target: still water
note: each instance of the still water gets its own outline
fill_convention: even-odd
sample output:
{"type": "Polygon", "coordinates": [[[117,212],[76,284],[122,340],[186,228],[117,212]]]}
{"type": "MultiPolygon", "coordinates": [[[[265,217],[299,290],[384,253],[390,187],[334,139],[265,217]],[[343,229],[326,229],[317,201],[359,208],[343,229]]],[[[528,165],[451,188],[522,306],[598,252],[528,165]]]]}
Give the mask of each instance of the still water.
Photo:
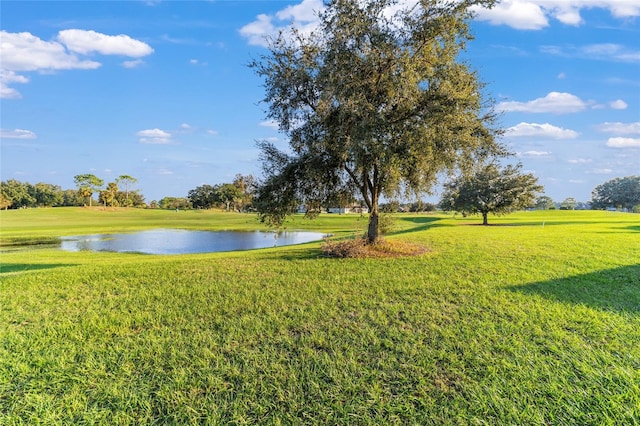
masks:
{"type": "Polygon", "coordinates": [[[166,229],[151,230],[133,233],[113,234],[101,234],[65,237],[61,237],[61,250],[75,252],[84,250],[95,251],[122,252],[130,252],[150,254],[182,254],[245,250],[306,243],[323,239],[324,234],[315,232],[282,232],[278,233],[258,231],[243,232],[237,231],[201,231],[166,229]]]}

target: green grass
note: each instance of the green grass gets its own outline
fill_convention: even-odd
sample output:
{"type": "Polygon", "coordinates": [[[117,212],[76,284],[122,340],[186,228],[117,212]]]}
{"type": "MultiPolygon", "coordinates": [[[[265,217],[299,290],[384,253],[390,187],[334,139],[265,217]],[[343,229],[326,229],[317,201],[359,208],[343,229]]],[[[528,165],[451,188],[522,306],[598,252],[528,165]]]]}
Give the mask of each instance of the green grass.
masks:
{"type": "MultiPolygon", "coordinates": [[[[634,214],[553,211],[519,213],[489,220],[498,226],[472,226],[480,220],[442,215],[397,215],[395,234],[388,237],[427,246],[430,252],[417,257],[385,259],[330,259],[321,257],[320,243],[253,251],[171,256],[106,253],[68,253],[49,248],[5,251],[1,256],[0,285],[0,424],[479,424],[531,424],[640,425],[640,217],[634,214]]],[[[0,212],[1,240],[25,241],[79,233],[132,230],[153,227],[200,229],[247,229],[259,226],[253,216],[204,212],[94,211],[87,209],[48,209],[0,212]]],[[[313,223],[297,217],[288,228],[317,230],[345,236],[362,233],[367,221],[358,217],[325,215],[313,223]]]]}

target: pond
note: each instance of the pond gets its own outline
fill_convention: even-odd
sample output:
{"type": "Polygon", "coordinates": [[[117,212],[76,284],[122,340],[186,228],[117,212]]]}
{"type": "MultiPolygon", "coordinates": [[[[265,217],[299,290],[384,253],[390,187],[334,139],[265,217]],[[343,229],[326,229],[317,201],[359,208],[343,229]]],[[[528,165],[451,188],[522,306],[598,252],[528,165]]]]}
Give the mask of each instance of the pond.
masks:
{"type": "Polygon", "coordinates": [[[298,244],[321,240],[325,235],[317,232],[296,232],[232,231],[202,231],[167,229],[157,229],[132,233],[112,234],[99,234],[78,236],[62,237],[60,249],[67,251],[74,252],[86,250],[93,251],[124,252],[151,254],[188,254],[255,249],[298,244]]]}

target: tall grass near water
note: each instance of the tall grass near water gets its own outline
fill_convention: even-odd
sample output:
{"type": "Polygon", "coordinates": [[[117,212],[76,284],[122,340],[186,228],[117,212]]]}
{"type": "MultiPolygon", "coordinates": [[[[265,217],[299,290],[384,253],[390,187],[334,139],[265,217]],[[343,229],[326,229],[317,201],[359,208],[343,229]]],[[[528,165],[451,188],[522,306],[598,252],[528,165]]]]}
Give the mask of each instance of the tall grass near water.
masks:
{"type": "MultiPolygon", "coordinates": [[[[0,285],[0,424],[61,423],[144,424],[155,423],[204,424],[640,424],[640,217],[628,213],[562,212],[522,212],[493,220],[494,226],[476,226],[478,219],[436,215],[397,215],[395,233],[387,237],[423,245],[429,250],[421,256],[384,259],[333,259],[321,257],[320,243],[254,251],[171,256],[106,253],[67,253],[52,249],[6,251],[1,254],[0,285]]],[[[68,220],[73,233],[118,230],[118,219],[131,230],[154,226],[211,229],[258,227],[252,216],[202,213],[86,212],[85,224],[75,225],[74,211],[28,211],[32,225],[21,223],[20,212],[1,212],[1,241],[61,235],[68,220]],[[55,224],[37,214],[57,216],[55,224]]],[[[351,239],[366,218],[328,215],[313,223],[298,218],[288,227],[312,229],[351,239]]]]}

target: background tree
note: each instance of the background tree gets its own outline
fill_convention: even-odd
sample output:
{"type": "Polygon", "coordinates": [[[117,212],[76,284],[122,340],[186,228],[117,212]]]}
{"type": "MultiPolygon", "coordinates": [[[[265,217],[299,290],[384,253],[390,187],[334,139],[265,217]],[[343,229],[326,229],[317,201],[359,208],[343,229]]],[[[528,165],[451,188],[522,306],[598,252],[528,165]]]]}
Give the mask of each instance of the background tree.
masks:
{"type": "Polygon", "coordinates": [[[239,188],[233,184],[227,183],[218,186],[215,191],[215,195],[220,202],[225,205],[226,211],[230,211],[232,205],[234,210],[236,209],[236,204],[242,200],[243,194],[239,188]]]}
{"type": "Polygon", "coordinates": [[[554,209],[555,207],[555,203],[551,197],[544,195],[539,197],[538,197],[535,202],[535,208],[539,210],[545,210],[554,209]]]}
{"type": "Polygon", "coordinates": [[[262,220],[277,226],[303,202],[312,216],[336,193],[347,192],[358,194],[370,211],[367,239],[373,243],[378,237],[379,200],[383,194],[393,199],[401,191],[418,194],[430,191],[440,172],[458,167],[468,169],[479,156],[504,154],[502,147],[495,142],[494,115],[483,105],[482,88],[475,73],[457,57],[471,38],[467,24],[472,6],[493,6],[494,0],[462,0],[454,2],[424,1],[403,9],[393,0],[333,0],[320,15],[319,31],[307,37],[292,29],[292,37],[283,34],[271,43],[269,54],[250,64],[265,81],[268,118],[276,121],[290,141],[291,154],[280,151],[272,143],[260,142],[265,179],[258,190],[255,204],[262,220]]]}
{"type": "Polygon", "coordinates": [[[205,184],[197,187],[193,189],[188,192],[188,198],[193,207],[197,209],[210,209],[214,207],[219,201],[216,191],[217,187],[215,186],[205,184]]]}
{"type": "Polygon", "coordinates": [[[92,204],[92,197],[94,192],[99,191],[104,183],[104,181],[92,174],[83,174],[74,176],[74,182],[78,189],[79,194],[83,197],[88,198],[90,207],[92,204]]]}
{"type": "Polygon", "coordinates": [[[575,210],[578,204],[578,203],[575,198],[571,197],[567,198],[561,202],[560,207],[561,210],[575,210]]]}
{"type": "Polygon", "coordinates": [[[481,214],[483,218],[483,225],[488,225],[488,214],[492,213],[497,215],[511,212],[518,209],[529,207],[533,204],[537,193],[542,191],[543,187],[537,184],[537,179],[533,174],[521,174],[522,163],[516,166],[508,165],[504,169],[494,162],[480,166],[476,172],[469,176],[461,176],[445,183],[442,198],[440,205],[443,210],[460,212],[464,214],[481,214]]]}
{"type": "Polygon", "coordinates": [[[248,175],[237,174],[234,179],[233,185],[237,187],[241,194],[242,194],[240,198],[237,202],[237,207],[239,211],[246,211],[252,204],[253,199],[256,191],[257,186],[257,182],[253,175],[250,174],[248,175]]]}
{"type": "Polygon", "coordinates": [[[62,205],[64,200],[61,187],[51,184],[41,182],[34,185],[29,185],[29,192],[33,199],[35,206],[44,207],[50,207],[62,205]]]}
{"type": "Polygon", "coordinates": [[[129,191],[132,186],[139,180],[129,175],[120,175],[115,181],[116,184],[124,188],[125,202],[120,204],[128,208],[132,204],[129,199],[129,191]]]}
{"type": "Polygon", "coordinates": [[[592,203],[591,205],[593,209],[605,209],[611,207],[619,209],[625,209],[632,211],[634,207],[640,205],[640,176],[629,176],[622,178],[617,178],[607,181],[600,185],[596,186],[592,192],[592,203]]]}
{"type": "Polygon", "coordinates": [[[102,201],[106,207],[108,205],[113,206],[117,205],[117,195],[119,191],[118,187],[116,182],[109,182],[104,190],[100,191],[100,196],[99,196],[101,203],[102,201]]]}
{"type": "Polygon", "coordinates": [[[126,202],[128,206],[139,207],[147,207],[145,202],[144,197],[138,189],[133,191],[129,191],[128,195],[120,191],[118,192],[117,199],[120,205],[125,205],[126,202]]]}
{"type": "Polygon", "coordinates": [[[61,205],[66,206],[83,206],[86,198],[79,194],[78,190],[68,189],[62,191],[63,200],[61,205]]]}
{"type": "Polygon", "coordinates": [[[14,179],[9,179],[9,180],[2,182],[0,186],[0,190],[6,199],[11,201],[11,204],[7,207],[14,209],[24,207],[29,207],[35,205],[35,200],[30,193],[30,184],[21,182],[14,179]]]}
{"type": "Polygon", "coordinates": [[[0,209],[4,209],[5,210],[9,208],[12,204],[12,200],[11,200],[5,196],[1,191],[0,193],[0,209]]]}
{"type": "Polygon", "coordinates": [[[189,209],[192,207],[191,204],[187,198],[175,197],[163,197],[159,202],[159,207],[162,209],[189,209]]]}

